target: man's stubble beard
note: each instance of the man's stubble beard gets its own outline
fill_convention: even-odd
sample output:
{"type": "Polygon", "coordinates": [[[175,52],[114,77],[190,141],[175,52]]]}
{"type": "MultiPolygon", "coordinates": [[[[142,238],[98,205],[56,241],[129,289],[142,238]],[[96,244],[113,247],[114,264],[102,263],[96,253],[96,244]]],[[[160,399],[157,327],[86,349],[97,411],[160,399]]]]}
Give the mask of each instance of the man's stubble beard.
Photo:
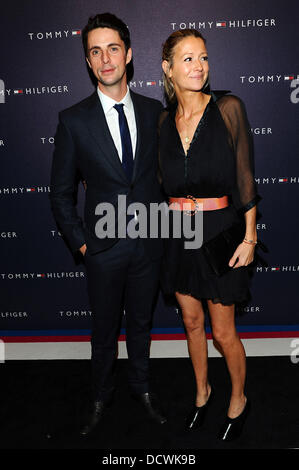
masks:
{"type": "Polygon", "coordinates": [[[115,81],[109,82],[107,82],[98,74],[97,80],[98,78],[98,82],[104,86],[109,87],[113,86],[122,81],[124,76],[126,75],[126,68],[125,70],[121,77],[116,78],[115,81]]]}

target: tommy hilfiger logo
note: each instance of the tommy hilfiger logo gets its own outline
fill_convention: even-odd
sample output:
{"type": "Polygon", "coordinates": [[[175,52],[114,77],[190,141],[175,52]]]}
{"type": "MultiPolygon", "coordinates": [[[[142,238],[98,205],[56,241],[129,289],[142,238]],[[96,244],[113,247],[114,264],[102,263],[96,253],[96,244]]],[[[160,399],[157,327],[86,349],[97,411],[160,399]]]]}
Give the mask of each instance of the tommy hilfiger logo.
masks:
{"type": "Polygon", "coordinates": [[[25,194],[49,193],[50,191],[50,186],[38,186],[36,187],[8,187],[0,188],[0,195],[6,195],[25,194]]]}
{"type": "Polygon", "coordinates": [[[28,314],[27,312],[17,311],[1,311],[0,314],[1,317],[4,318],[28,318],[28,314]]]}
{"type": "Polygon", "coordinates": [[[13,231],[14,232],[10,231],[6,232],[7,231],[4,231],[0,232],[0,238],[5,239],[17,238],[18,237],[17,233],[13,231]]]}
{"type": "Polygon", "coordinates": [[[155,86],[163,87],[163,81],[161,80],[138,80],[134,81],[130,81],[129,83],[129,87],[132,88],[139,88],[155,86]]]}
{"type": "Polygon", "coordinates": [[[81,30],[79,29],[73,29],[69,30],[50,31],[46,32],[29,32],[27,33],[31,41],[36,40],[56,40],[69,38],[81,36],[81,30]]]}
{"type": "Polygon", "coordinates": [[[290,184],[299,183],[299,177],[297,176],[293,176],[289,177],[285,176],[281,177],[257,177],[255,178],[255,182],[258,184],[284,184],[288,183],[290,184]]]}
{"type": "Polygon", "coordinates": [[[291,75],[283,74],[276,74],[270,75],[266,74],[264,75],[256,75],[244,76],[240,76],[241,83],[243,84],[247,83],[252,84],[263,84],[267,83],[271,84],[278,83],[288,83],[288,82],[299,78],[299,74],[289,74],[291,75]]]}
{"type": "Polygon", "coordinates": [[[55,272],[33,273],[0,273],[0,280],[34,280],[39,279],[43,280],[52,279],[80,279],[85,278],[85,273],[82,271],[78,271],[72,272],[55,272]]]}
{"type": "Polygon", "coordinates": [[[69,93],[69,85],[48,85],[50,86],[27,87],[21,87],[13,89],[3,87],[5,86],[0,87],[0,101],[3,97],[2,103],[4,101],[5,96],[14,96],[37,95],[54,94],[69,93]]]}
{"type": "Polygon", "coordinates": [[[71,318],[78,317],[91,317],[92,315],[92,311],[90,310],[60,310],[59,313],[60,317],[67,317],[71,318]]]}
{"type": "Polygon", "coordinates": [[[276,19],[272,18],[246,19],[222,19],[224,18],[210,21],[206,21],[172,22],[170,23],[172,30],[185,29],[211,29],[215,28],[219,29],[226,28],[230,29],[243,28],[249,28],[276,27],[276,19]]]}
{"type": "MultiPolygon", "coordinates": [[[[33,95],[50,94],[63,93],[67,93],[69,92],[68,87],[67,85],[61,85],[57,86],[53,85],[55,86],[49,86],[33,87],[14,89],[13,91],[13,95],[33,95]]],[[[6,90],[6,94],[10,95],[11,90],[6,90]]]]}
{"type": "Polygon", "coordinates": [[[267,272],[265,273],[274,272],[298,272],[299,270],[299,265],[293,265],[285,266],[287,265],[282,265],[280,266],[257,266],[256,268],[256,272],[267,272]]]}

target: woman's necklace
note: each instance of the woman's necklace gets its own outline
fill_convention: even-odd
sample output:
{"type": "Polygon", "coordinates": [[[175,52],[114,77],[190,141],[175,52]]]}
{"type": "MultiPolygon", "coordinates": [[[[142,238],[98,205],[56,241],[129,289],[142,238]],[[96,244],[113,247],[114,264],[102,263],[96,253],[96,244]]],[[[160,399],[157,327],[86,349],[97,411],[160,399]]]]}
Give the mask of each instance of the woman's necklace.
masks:
{"type": "MultiPolygon", "coordinates": [[[[187,144],[191,143],[191,138],[187,135],[186,135],[184,139],[185,143],[187,144]]],[[[183,118],[183,119],[187,127],[187,133],[188,135],[189,133],[188,126],[189,128],[189,126],[184,117],[183,118]]]]}
{"type": "Polygon", "coordinates": [[[190,146],[192,138],[190,137],[191,133],[189,133],[189,126],[194,123],[194,117],[198,114],[202,114],[205,108],[206,107],[204,107],[199,110],[192,112],[188,120],[190,122],[188,123],[183,114],[181,115],[179,119],[182,119],[187,129],[186,130],[187,135],[183,136],[183,140],[186,145],[190,146]]]}
{"type": "MultiPolygon", "coordinates": [[[[187,127],[187,136],[186,134],[184,138],[183,136],[183,139],[185,143],[190,145],[191,143],[191,138],[189,132],[189,127],[190,123],[188,123],[183,115],[180,117],[182,118],[184,122],[186,127],[187,127]]],[[[191,114],[190,118],[190,122],[194,116],[199,113],[199,111],[195,111],[195,112],[191,114]]]]}

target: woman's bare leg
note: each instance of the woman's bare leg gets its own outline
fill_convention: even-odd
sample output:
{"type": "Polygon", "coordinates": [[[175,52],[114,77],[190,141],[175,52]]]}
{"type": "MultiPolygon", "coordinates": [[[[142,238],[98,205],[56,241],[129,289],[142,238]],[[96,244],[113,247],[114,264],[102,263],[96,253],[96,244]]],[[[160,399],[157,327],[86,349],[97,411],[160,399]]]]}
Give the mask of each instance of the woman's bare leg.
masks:
{"type": "Polygon", "coordinates": [[[208,370],[207,358],[208,359],[207,343],[204,325],[204,312],[201,301],[194,298],[192,296],[176,293],[176,297],[181,308],[186,332],[189,354],[192,362],[195,375],[197,390],[196,403],[194,404],[198,407],[202,406],[206,403],[211,391],[207,376],[208,370]]]}
{"type": "Polygon", "coordinates": [[[208,300],[208,304],[212,326],[213,337],[220,346],[223,352],[231,379],[232,389],[230,403],[228,411],[228,415],[231,419],[237,417],[243,410],[246,402],[246,398],[244,394],[244,389],[246,373],[246,361],[245,350],[236,330],[235,325],[235,309],[234,305],[229,306],[225,306],[219,303],[215,304],[210,300],[208,300]]]}

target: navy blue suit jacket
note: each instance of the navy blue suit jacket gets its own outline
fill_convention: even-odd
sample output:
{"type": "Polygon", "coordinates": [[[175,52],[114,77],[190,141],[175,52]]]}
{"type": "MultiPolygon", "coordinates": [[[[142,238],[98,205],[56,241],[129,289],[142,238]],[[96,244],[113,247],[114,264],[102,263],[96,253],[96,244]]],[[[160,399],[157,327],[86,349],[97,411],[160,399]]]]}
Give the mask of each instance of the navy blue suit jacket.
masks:
{"type": "MultiPolygon", "coordinates": [[[[116,237],[99,239],[96,235],[95,226],[101,216],[95,214],[95,207],[102,202],[107,202],[112,204],[117,208],[118,195],[127,195],[127,205],[133,202],[140,202],[148,207],[151,202],[160,203],[163,199],[157,176],[158,170],[158,137],[157,132],[159,116],[163,108],[159,101],[131,92],[137,127],[137,140],[132,181],[128,181],[123,169],[106,121],[105,116],[97,92],[75,105],[59,113],[59,122],[55,138],[55,148],[52,167],[50,200],[53,213],[58,226],[71,248],[74,252],[86,243],[88,251],[92,254],[107,249],[117,242],[117,210],[116,214],[116,237]],[[76,206],[76,199],[80,178],[85,180],[87,186],[85,197],[84,216],[83,220],[79,217],[76,206]]],[[[152,259],[160,257],[162,253],[162,242],[160,238],[152,239],[148,238],[143,240],[146,250],[152,259]]]]}

